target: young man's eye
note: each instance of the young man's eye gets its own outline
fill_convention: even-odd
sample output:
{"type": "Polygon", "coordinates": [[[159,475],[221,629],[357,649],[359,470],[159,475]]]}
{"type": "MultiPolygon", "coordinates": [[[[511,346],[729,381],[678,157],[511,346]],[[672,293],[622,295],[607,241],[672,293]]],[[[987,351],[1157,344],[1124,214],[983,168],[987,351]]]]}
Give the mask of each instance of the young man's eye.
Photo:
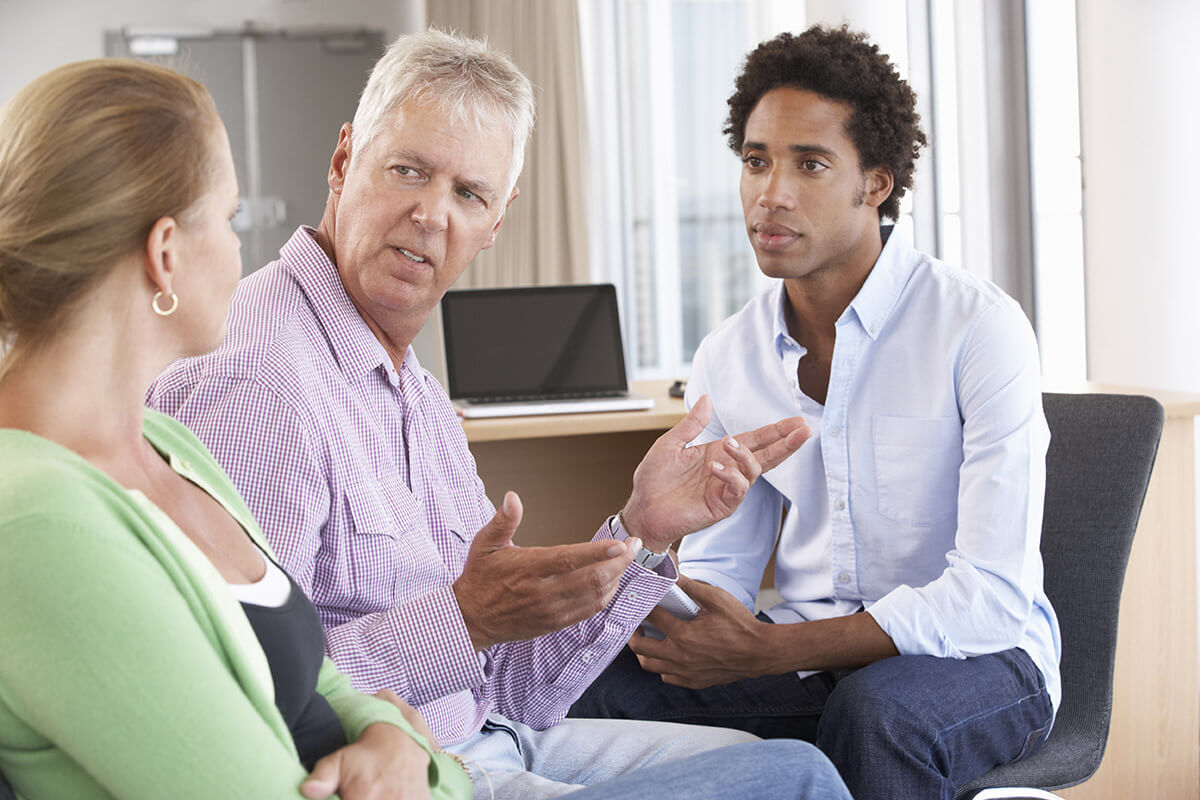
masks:
{"type": "Polygon", "coordinates": [[[812,159],[804,160],[801,165],[804,170],[810,172],[819,172],[828,168],[827,165],[819,161],[812,159]]]}

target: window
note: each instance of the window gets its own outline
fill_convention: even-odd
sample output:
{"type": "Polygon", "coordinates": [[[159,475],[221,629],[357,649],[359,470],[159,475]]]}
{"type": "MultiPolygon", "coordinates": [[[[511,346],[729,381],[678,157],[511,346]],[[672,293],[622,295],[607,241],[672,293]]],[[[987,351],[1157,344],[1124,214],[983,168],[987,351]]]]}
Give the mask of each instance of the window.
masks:
{"type": "Polygon", "coordinates": [[[778,31],[804,28],[795,3],[746,0],[614,0],[581,3],[585,74],[588,83],[594,169],[591,201],[598,212],[593,228],[592,255],[594,278],[617,284],[621,297],[627,351],[635,378],[683,375],[702,337],[765,286],[746,240],[737,188],[740,165],[721,132],[727,112],[726,102],[746,51],[778,31]]]}
{"type": "Polygon", "coordinates": [[[900,225],[908,227],[918,248],[994,281],[1020,301],[1029,315],[1068,299],[1079,312],[1053,317],[1054,332],[1040,330],[1046,366],[1061,374],[1082,359],[1082,242],[1078,209],[1078,139],[1077,99],[1067,89],[1073,78],[1073,24],[1067,25],[1069,0],[1030,4],[1028,20],[1003,5],[951,0],[910,0],[906,3],[796,2],[792,0],[579,0],[592,162],[589,190],[593,279],[618,285],[628,358],[634,379],[684,376],[701,338],[769,283],[759,273],[744,231],[738,188],[740,164],[721,135],[734,79],[748,50],[783,30],[799,31],[816,22],[865,29],[913,86],[930,145],[919,160],[914,189],[902,201],[900,225]],[[1052,263],[1057,271],[1034,279],[1036,263],[1052,263]],[[1052,87],[1041,80],[1043,67],[1056,71],[1052,87]],[[1026,68],[1040,79],[1026,95],[1026,68]]]}
{"type": "Polygon", "coordinates": [[[1030,82],[1030,111],[1035,280],[1039,342],[1044,375],[1070,386],[1087,378],[1082,201],[1082,174],[1076,40],[1075,5],[1071,0],[1041,0],[1026,5],[1027,16],[1029,73],[1038,77],[1030,82]]]}

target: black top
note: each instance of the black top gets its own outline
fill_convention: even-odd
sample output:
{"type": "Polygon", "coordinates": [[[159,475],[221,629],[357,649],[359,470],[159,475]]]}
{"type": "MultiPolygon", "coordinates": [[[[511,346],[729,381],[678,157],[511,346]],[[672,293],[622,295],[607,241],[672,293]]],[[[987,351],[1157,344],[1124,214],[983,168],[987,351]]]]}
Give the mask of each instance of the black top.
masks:
{"type": "Polygon", "coordinates": [[[265,607],[243,602],[242,607],[267,657],[275,688],[275,702],[290,730],[302,764],[310,771],[316,761],[346,744],[344,732],[340,722],[327,700],[316,691],[318,675],[324,659],[325,643],[322,627],[314,606],[289,576],[290,591],[287,601],[281,607],[265,607]]]}

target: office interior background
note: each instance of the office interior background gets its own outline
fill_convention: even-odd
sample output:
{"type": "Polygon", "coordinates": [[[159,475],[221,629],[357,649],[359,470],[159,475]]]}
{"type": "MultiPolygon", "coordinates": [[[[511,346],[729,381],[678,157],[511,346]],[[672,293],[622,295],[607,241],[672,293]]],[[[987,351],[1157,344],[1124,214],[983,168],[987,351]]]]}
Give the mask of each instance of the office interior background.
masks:
{"type": "MultiPolygon", "coordinates": [[[[720,133],[732,82],[744,54],[763,38],[819,22],[865,29],[894,60],[916,89],[929,141],[900,224],[910,227],[918,247],[998,283],[1021,302],[1037,330],[1047,388],[1082,389],[1083,381],[1200,394],[1200,271],[1193,243],[1191,189],[1200,186],[1200,160],[1194,155],[1200,100],[1191,68],[1200,34],[1200,4],[1192,0],[205,0],[0,0],[0,104],[32,78],[62,63],[117,53],[166,60],[210,83],[230,132],[244,200],[239,221],[246,270],[261,267],[297,224],[316,224],[324,203],[327,161],[381,43],[431,24],[483,36],[509,52],[535,83],[540,112],[519,190],[498,241],[464,274],[460,287],[606,281],[618,285],[631,378],[684,378],[698,340],[763,286],[744,235],[737,189],[739,165],[720,133]]],[[[1161,561],[1146,566],[1145,618],[1159,618],[1187,599],[1162,595],[1161,561]]],[[[436,319],[417,343],[421,361],[438,373],[441,369],[436,319]]],[[[1187,776],[1195,776],[1194,707],[1183,725],[1192,730],[1187,776]]],[[[1196,530],[1172,524],[1170,553],[1196,530]]],[[[1195,664],[1180,694],[1194,704],[1195,664]]],[[[1187,491],[1195,493],[1196,464],[1187,463],[1187,491]]],[[[1166,762],[1144,763],[1146,773],[1165,772],[1166,762]]],[[[1181,467],[1160,455],[1160,469],[1181,467]]]]}
{"type": "MultiPolygon", "coordinates": [[[[326,68],[269,70],[270,42],[308,36],[324,53],[344,48],[349,34],[378,33],[378,42],[431,23],[485,36],[512,54],[538,87],[539,117],[525,174],[497,248],[482,255],[460,285],[612,281],[619,288],[630,370],[634,378],[683,376],[699,338],[763,286],[745,240],[736,188],[739,165],[719,134],[733,77],[749,47],[779,31],[844,21],[871,34],[917,89],[929,140],[901,224],[911,226],[917,246],[1000,284],[1021,302],[1037,328],[1048,385],[1071,386],[1084,380],[1200,392],[1200,278],[1190,234],[1190,190],[1200,184],[1200,164],[1191,151],[1200,111],[1187,67],[1200,31],[1200,4],[1184,0],[436,0],[213,0],[202,4],[140,0],[0,0],[0,102],[30,79],[60,63],[138,48],[205,76],[206,62],[185,53],[221,36],[232,59],[246,62],[230,78],[251,87],[261,80],[257,98],[218,98],[239,152],[239,177],[246,199],[245,268],[260,266],[297,223],[316,223],[324,197],[324,172],[340,119],[349,117],[362,76],[356,66],[334,84],[326,68]],[[258,172],[273,157],[292,184],[285,202],[258,172]],[[305,121],[323,107],[330,124],[305,121]],[[181,53],[161,47],[169,38],[182,43],[181,53]],[[292,138],[305,139],[307,148],[288,149],[292,138]],[[262,97],[287,97],[272,107],[262,97]]],[[[419,353],[438,372],[437,337],[424,337],[419,353]]]]}

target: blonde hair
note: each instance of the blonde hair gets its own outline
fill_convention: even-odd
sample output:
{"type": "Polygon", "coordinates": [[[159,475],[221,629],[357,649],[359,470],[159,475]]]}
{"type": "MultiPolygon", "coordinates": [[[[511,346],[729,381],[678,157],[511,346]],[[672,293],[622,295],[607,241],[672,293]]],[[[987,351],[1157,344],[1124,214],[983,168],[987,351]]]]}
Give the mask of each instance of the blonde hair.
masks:
{"type": "Polygon", "coordinates": [[[512,138],[507,190],[511,192],[522,169],[526,145],[534,124],[534,99],[531,83],[505,54],[489,47],[486,41],[432,29],[419,33],[399,36],[376,64],[362,93],[353,121],[353,142],[356,148],[366,148],[377,135],[383,117],[393,109],[411,100],[433,102],[455,122],[466,122],[480,128],[488,119],[499,119],[512,138]]]}
{"type": "Polygon", "coordinates": [[[216,164],[212,139],[219,118],[211,96],[201,83],[163,67],[125,59],[99,59],[64,65],[41,76],[20,90],[0,111],[0,346],[4,347],[0,376],[26,351],[53,333],[64,315],[118,260],[142,247],[155,221],[166,215],[182,219],[213,182],[216,164]]]}

